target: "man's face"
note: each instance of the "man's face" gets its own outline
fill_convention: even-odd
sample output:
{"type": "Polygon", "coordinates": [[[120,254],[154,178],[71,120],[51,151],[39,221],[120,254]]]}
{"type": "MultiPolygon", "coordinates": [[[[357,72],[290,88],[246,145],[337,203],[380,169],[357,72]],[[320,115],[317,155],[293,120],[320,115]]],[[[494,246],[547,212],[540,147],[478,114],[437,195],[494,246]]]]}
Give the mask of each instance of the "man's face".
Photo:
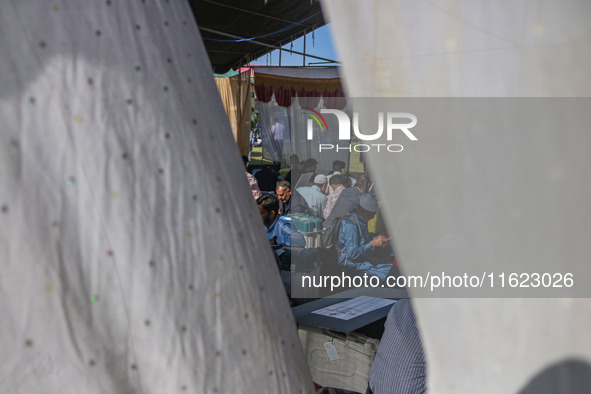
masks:
{"type": "Polygon", "coordinates": [[[290,199],[291,195],[291,191],[292,190],[280,187],[279,187],[277,188],[276,189],[276,193],[279,200],[285,202],[283,203],[287,203],[290,199]]]}
{"type": "Polygon", "coordinates": [[[368,222],[374,218],[377,212],[374,212],[368,211],[360,207],[357,208],[357,213],[360,219],[365,222],[368,222]]]}
{"type": "Polygon", "coordinates": [[[262,220],[265,226],[268,228],[272,225],[276,217],[276,212],[272,211],[268,212],[261,206],[263,205],[259,205],[258,207],[261,215],[262,220]]]}

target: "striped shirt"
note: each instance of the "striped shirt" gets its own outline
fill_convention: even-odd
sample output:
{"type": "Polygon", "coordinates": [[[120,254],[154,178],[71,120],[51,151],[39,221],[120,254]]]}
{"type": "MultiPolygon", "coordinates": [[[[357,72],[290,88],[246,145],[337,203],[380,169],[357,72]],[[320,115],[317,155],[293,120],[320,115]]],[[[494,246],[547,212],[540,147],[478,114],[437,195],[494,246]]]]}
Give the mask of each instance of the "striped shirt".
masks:
{"type": "Polygon", "coordinates": [[[402,299],[395,303],[388,314],[384,332],[371,369],[369,384],[374,394],[391,393],[404,394],[424,393],[426,389],[426,365],[419,332],[416,323],[410,300],[402,299]]]}
{"type": "Polygon", "coordinates": [[[341,193],[346,188],[343,186],[339,186],[339,187],[328,195],[327,198],[326,204],[324,210],[324,214],[323,218],[326,219],[330,214],[337,200],[341,193]]]}

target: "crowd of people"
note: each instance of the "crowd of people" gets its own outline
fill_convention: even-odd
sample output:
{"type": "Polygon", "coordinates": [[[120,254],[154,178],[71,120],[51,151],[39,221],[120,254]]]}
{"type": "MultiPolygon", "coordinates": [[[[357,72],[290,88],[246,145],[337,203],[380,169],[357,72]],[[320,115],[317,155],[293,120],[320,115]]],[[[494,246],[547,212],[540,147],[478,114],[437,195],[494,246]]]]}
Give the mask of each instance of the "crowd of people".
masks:
{"type": "MultiPolygon", "coordinates": [[[[306,245],[305,236],[295,229],[290,214],[305,214],[321,220],[326,243],[334,243],[326,246],[336,248],[336,267],[350,275],[368,275],[384,280],[391,275],[395,276],[399,274],[391,245],[391,240],[385,231],[370,232],[370,228],[380,230],[375,218],[380,208],[371,179],[365,172],[354,178],[346,172],[344,161],[333,161],[332,170],[327,174],[317,173],[317,160],[309,159],[302,162],[294,154],[291,158],[291,169],[284,179],[267,165],[253,175],[246,171],[247,176],[272,248],[275,252],[280,268],[282,263],[280,257],[285,249],[302,248],[306,245]],[[296,187],[292,188],[292,180],[296,182],[296,187]]],[[[410,300],[403,299],[394,304],[388,315],[383,336],[370,372],[367,393],[423,393],[426,389],[426,363],[410,300]]],[[[350,394],[348,390],[325,388],[323,393],[350,394]]],[[[245,167],[248,162],[245,156],[245,167]]]]}
{"type": "MultiPolygon", "coordinates": [[[[368,225],[373,222],[380,208],[374,193],[373,185],[368,175],[363,173],[354,178],[346,172],[344,162],[338,160],[333,163],[332,170],[327,174],[317,173],[317,160],[311,159],[300,162],[296,155],[292,155],[290,172],[283,179],[268,166],[263,166],[254,176],[246,172],[253,195],[257,203],[271,244],[275,246],[305,246],[305,239],[291,224],[288,215],[295,214],[305,214],[321,220],[325,234],[335,233],[336,242],[334,244],[337,254],[337,264],[350,275],[366,274],[385,280],[388,275],[397,274],[396,262],[391,246],[390,237],[378,228],[375,234],[368,225]],[[296,180],[297,187],[293,188],[290,180],[296,180]]],[[[372,230],[376,231],[376,226],[372,225],[372,230]]],[[[246,166],[248,160],[244,157],[246,166]]]]}

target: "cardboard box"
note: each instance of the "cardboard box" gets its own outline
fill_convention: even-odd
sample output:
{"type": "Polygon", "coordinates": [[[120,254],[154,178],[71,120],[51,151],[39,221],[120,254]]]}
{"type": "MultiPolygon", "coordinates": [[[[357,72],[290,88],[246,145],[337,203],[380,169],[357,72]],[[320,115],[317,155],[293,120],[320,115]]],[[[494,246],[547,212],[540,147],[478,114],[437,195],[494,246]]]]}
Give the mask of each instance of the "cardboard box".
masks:
{"type": "Polygon", "coordinates": [[[328,329],[304,325],[300,325],[298,332],[314,382],[322,386],[340,388],[365,393],[368,384],[370,371],[379,343],[378,339],[373,339],[360,334],[352,333],[343,333],[328,329]],[[325,347],[325,343],[335,347],[336,353],[331,349],[331,355],[325,347]],[[335,355],[339,357],[334,359],[335,355]]]}

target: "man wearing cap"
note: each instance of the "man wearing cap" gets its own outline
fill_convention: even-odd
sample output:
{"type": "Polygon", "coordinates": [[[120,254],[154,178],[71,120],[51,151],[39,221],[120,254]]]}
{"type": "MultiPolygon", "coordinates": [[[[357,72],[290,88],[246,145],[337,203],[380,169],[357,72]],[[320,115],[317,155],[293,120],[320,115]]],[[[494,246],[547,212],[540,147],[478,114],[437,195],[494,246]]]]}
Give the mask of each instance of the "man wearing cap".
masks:
{"type": "Polygon", "coordinates": [[[392,255],[390,263],[382,263],[383,258],[379,256],[384,251],[382,248],[390,245],[390,239],[381,234],[374,238],[368,231],[367,222],[375,216],[378,209],[378,202],[371,194],[362,194],[359,198],[359,203],[358,207],[341,221],[339,230],[338,245],[339,254],[338,259],[338,264],[344,267],[355,271],[360,274],[367,273],[368,275],[377,276],[381,280],[385,280],[392,268],[393,257],[392,255]]]}
{"type": "Polygon", "coordinates": [[[297,192],[300,193],[308,205],[313,215],[319,218],[323,219],[323,214],[326,203],[327,196],[324,193],[326,189],[328,181],[327,176],[320,174],[315,176],[313,186],[307,186],[296,189],[297,192]]]}

